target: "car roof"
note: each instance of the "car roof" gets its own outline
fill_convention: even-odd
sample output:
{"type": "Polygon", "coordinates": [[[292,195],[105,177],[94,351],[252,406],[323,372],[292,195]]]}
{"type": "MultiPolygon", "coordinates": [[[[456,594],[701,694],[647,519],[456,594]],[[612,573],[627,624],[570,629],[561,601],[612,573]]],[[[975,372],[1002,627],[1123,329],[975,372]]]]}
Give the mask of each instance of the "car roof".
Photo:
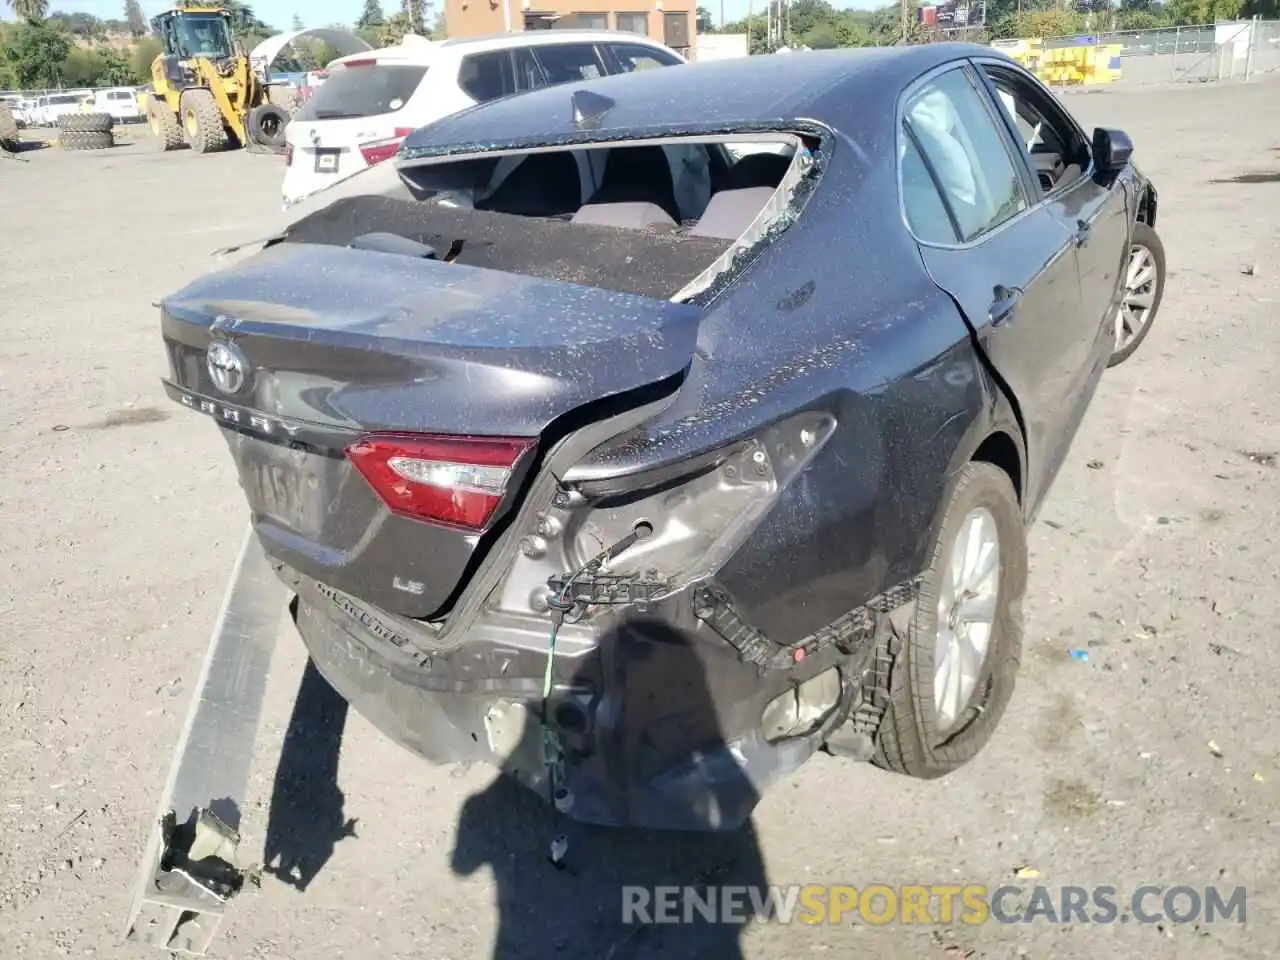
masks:
{"type": "Polygon", "coordinates": [[[539,30],[494,34],[472,37],[445,39],[440,46],[452,49],[462,47],[484,49],[498,49],[570,42],[631,42],[651,46],[664,46],[645,36],[628,31],[589,29],[565,29],[561,30],[539,30]]]}
{"type": "Polygon", "coordinates": [[[627,43],[669,49],[660,43],[635,33],[610,30],[542,30],[496,34],[434,41],[418,38],[414,41],[344,56],[330,62],[329,67],[372,58],[428,66],[439,57],[442,50],[458,56],[479,52],[574,42],[627,43]]]}
{"type": "Polygon", "coordinates": [[[937,65],[971,56],[1006,58],[994,49],[974,44],[944,43],[912,46],[793,52],[784,56],[749,56],[640,71],[549,87],[485,103],[434,122],[408,137],[404,150],[422,158],[460,146],[500,141],[511,145],[556,142],[580,142],[733,130],[777,128],[799,120],[812,121],[837,129],[853,122],[866,103],[893,98],[917,77],[937,65]],[[590,133],[578,130],[573,121],[573,97],[580,92],[597,95],[614,102],[590,133]]]}

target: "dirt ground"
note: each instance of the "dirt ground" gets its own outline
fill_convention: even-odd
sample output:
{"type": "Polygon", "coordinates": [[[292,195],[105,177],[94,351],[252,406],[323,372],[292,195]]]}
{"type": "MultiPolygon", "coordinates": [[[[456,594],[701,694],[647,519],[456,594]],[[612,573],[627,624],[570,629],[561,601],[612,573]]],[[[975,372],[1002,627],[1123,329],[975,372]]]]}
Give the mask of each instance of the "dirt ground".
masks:
{"type": "MultiPolygon", "coordinates": [[[[287,777],[272,785],[305,662],[299,642],[284,635],[271,676],[246,829],[260,850],[272,798],[310,881],[303,892],[273,876],[235,904],[216,955],[251,958],[694,957],[1002,958],[1272,958],[1280,947],[1280,754],[1275,743],[1279,561],[1270,539],[1280,533],[1280,422],[1275,416],[1274,358],[1280,354],[1280,83],[1072,95],[1082,120],[1126,128],[1161,192],[1160,225],[1171,269],[1159,324],[1135,359],[1108,374],[1033,536],[1026,656],[1017,695],[993,742],[973,764],[941,782],[919,783],[821,756],[765,797],[745,837],[679,837],[574,831],[575,874],[555,872],[543,858],[554,823],[536,801],[481,770],[431,769],[312,688],[300,713],[287,777]],[[620,884],[719,883],[759,874],[761,862],[770,883],[1114,885],[1124,896],[1139,884],[1247,886],[1247,921],[1194,925],[752,925],[735,946],[705,927],[622,927],[620,884]],[[337,793],[319,767],[341,737],[337,793]],[[1040,880],[1013,879],[1020,866],[1037,868],[1040,880]]],[[[165,369],[153,301],[210,267],[209,252],[275,218],[281,161],[259,156],[153,155],[137,142],[100,154],[27,151],[24,163],[0,159],[0,880],[0,957],[146,957],[118,942],[134,871],[247,517],[229,460],[213,426],[166,401],[158,381],[165,369]]]]}

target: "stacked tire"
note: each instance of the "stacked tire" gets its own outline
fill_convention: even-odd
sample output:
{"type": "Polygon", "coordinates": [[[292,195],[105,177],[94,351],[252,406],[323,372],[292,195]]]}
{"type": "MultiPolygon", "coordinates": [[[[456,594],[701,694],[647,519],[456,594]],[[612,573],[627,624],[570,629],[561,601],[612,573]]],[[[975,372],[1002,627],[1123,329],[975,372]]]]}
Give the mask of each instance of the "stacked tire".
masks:
{"type": "Polygon", "coordinates": [[[65,150],[76,151],[83,151],[107,149],[114,145],[114,118],[108,113],[71,113],[60,116],[57,120],[59,145],[65,150]]]}
{"type": "Polygon", "coordinates": [[[11,152],[17,151],[20,138],[19,127],[9,106],[4,103],[0,103],[0,151],[11,152]]]}

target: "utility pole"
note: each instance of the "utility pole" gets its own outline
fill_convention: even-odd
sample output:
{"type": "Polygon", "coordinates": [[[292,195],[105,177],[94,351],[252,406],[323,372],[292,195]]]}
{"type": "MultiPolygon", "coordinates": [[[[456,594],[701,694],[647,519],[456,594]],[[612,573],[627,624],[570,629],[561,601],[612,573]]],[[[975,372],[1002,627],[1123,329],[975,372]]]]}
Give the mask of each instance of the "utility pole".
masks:
{"type": "Polygon", "coordinates": [[[901,37],[903,46],[907,44],[908,32],[908,4],[907,0],[901,0],[901,37]]]}

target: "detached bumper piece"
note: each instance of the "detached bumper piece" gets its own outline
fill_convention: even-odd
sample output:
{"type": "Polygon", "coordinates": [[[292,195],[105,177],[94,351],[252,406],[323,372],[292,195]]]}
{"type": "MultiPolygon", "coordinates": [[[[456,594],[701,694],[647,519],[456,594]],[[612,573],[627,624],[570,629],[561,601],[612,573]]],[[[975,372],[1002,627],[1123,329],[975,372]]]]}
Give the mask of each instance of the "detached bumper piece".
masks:
{"type": "Polygon", "coordinates": [[[256,878],[256,871],[241,864],[238,832],[269,667],[288,593],[275,574],[251,529],[246,535],[212,638],[138,874],[124,939],[177,953],[204,955],[215,938],[228,901],[256,878]]]}

